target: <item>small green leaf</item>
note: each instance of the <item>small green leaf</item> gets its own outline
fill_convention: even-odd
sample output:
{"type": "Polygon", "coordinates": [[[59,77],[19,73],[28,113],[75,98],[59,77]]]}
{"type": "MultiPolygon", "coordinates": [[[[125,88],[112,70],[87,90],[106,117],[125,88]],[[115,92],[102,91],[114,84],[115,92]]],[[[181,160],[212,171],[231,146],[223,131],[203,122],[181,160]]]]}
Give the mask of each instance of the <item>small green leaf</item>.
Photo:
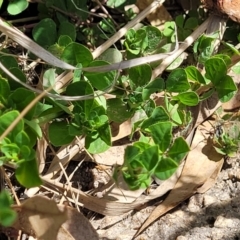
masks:
{"type": "MultiPolygon", "coordinates": [[[[88,12],[88,7],[87,0],[76,0],[72,1],[66,1],[67,10],[64,12],[68,12],[74,15],[77,15],[80,20],[85,21],[88,17],[89,13],[88,12]]],[[[57,1],[57,3],[63,2],[61,1],[57,1]]]]}
{"type": "Polygon", "coordinates": [[[81,63],[83,67],[87,67],[93,60],[93,57],[89,49],[82,45],[74,42],[66,46],[61,56],[61,59],[66,62],[74,66],[75,66],[80,63],[81,63]]]}
{"type": "MultiPolygon", "coordinates": [[[[88,79],[93,87],[94,87],[99,90],[105,90],[110,87],[114,85],[113,84],[115,81],[116,75],[116,71],[109,71],[107,72],[87,72],[83,74],[88,78],[88,79]]],[[[110,64],[104,61],[97,60],[92,62],[89,65],[89,67],[100,66],[106,65],[110,64]]]]}
{"type": "Polygon", "coordinates": [[[9,160],[12,159],[16,161],[18,160],[18,154],[20,153],[20,149],[19,148],[15,143],[10,143],[12,144],[3,144],[0,149],[1,149],[1,151],[5,156],[5,157],[9,159],[9,160]]]}
{"type": "Polygon", "coordinates": [[[221,79],[227,74],[227,67],[225,63],[222,59],[213,57],[209,59],[205,62],[206,75],[205,73],[206,78],[208,78],[212,82],[214,86],[219,86],[220,84],[221,79]]]}
{"type": "Polygon", "coordinates": [[[7,100],[10,94],[10,88],[8,82],[5,80],[7,79],[5,79],[0,76],[0,103],[5,105],[7,104],[7,100]]]}
{"type": "Polygon", "coordinates": [[[147,35],[148,41],[148,45],[144,54],[150,54],[155,51],[156,51],[162,38],[162,34],[160,30],[156,27],[152,26],[146,26],[142,28],[145,29],[147,35]]]}
{"type": "Polygon", "coordinates": [[[178,164],[180,163],[180,162],[186,155],[190,150],[189,146],[188,145],[185,140],[181,137],[177,137],[179,138],[176,138],[173,144],[168,151],[168,156],[172,159],[178,164]]]}
{"type": "Polygon", "coordinates": [[[29,3],[28,2],[27,0],[13,0],[11,1],[10,1],[8,5],[7,10],[10,15],[16,15],[22,12],[27,8],[29,3]]]}
{"type": "Polygon", "coordinates": [[[108,7],[115,8],[119,8],[123,9],[124,7],[124,6],[132,4],[135,4],[136,0],[108,0],[106,3],[108,7]]]}
{"type": "Polygon", "coordinates": [[[113,122],[121,123],[127,120],[133,116],[134,112],[130,110],[126,102],[123,102],[123,100],[119,98],[114,98],[112,99],[108,99],[107,102],[107,114],[109,118],[110,121],[115,121],[113,122]]]}
{"type": "MultiPolygon", "coordinates": [[[[16,67],[8,69],[12,74],[22,82],[26,83],[26,75],[17,67],[17,69],[16,67]]],[[[10,77],[5,74],[3,74],[1,75],[5,77],[5,78],[11,80],[7,82],[9,83],[11,90],[19,89],[17,88],[22,87],[22,85],[14,80],[10,77]]]]}
{"type": "Polygon", "coordinates": [[[72,39],[68,36],[64,35],[60,35],[62,36],[59,36],[58,43],[59,46],[64,47],[65,47],[71,43],[72,43],[72,39]]]}
{"type": "Polygon", "coordinates": [[[187,92],[180,93],[176,96],[175,96],[171,99],[175,100],[178,100],[183,104],[187,106],[195,106],[199,103],[199,99],[198,95],[194,92],[192,91],[187,92]]]}
{"type": "Polygon", "coordinates": [[[141,154],[137,156],[135,160],[138,161],[142,162],[144,166],[149,172],[153,170],[157,164],[159,159],[159,150],[157,145],[153,145],[155,146],[151,146],[143,151],[141,154]]]}
{"type": "Polygon", "coordinates": [[[198,25],[198,19],[194,17],[191,17],[187,19],[184,25],[184,28],[192,29],[192,30],[196,28],[198,25]]]}
{"type": "Polygon", "coordinates": [[[158,78],[156,79],[148,84],[148,85],[143,88],[142,95],[143,100],[148,100],[150,97],[150,95],[156,92],[158,92],[162,91],[165,87],[164,79],[160,78],[158,78]]]}
{"type": "Polygon", "coordinates": [[[187,66],[189,67],[185,68],[186,74],[187,72],[187,77],[189,80],[198,82],[202,84],[206,84],[206,82],[204,78],[198,69],[194,66],[187,66]]]}
{"type": "MultiPolygon", "coordinates": [[[[20,112],[27,106],[32,102],[35,97],[35,93],[27,89],[23,88],[17,88],[9,97],[9,102],[13,108],[17,109],[20,112]]],[[[32,107],[25,116],[26,119],[30,120],[33,118],[36,106],[36,105],[32,107]]]]}
{"type": "Polygon", "coordinates": [[[99,137],[96,138],[96,139],[90,135],[87,135],[85,141],[85,146],[89,153],[94,154],[101,153],[109,149],[110,147],[110,145],[108,144],[103,140],[99,137]]]}
{"type": "Polygon", "coordinates": [[[158,144],[159,148],[162,152],[165,152],[169,147],[172,140],[172,123],[170,122],[161,122],[150,126],[149,129],[152,137],[155,144],[158,144]]]}
{"type": "MultiPolygon", "coordinates": [[[[12,110],[0,116],[0,135],[6,130],[15,119],[19,116],[19,112],[15,110],[12,110]]],[[[12,141],[16,135],[20,132],[23,131],[24,125],[23,119],[22,121],[21,119],[18,123],[8,136],[12,141]]]]}
{"type": "Polygon", "coordinates": [[[98,59],[99,60],[105,61],[110,63],[114,63],[121,62],[123,59],[122,53],[117,49],[115,48],[109,48],[99,56],[98,59]]]}
{"type": "Polygon", "coordinates": [[[31,119],[33,120],[29,121],[26,119],[24,119],[24,121],[32,130],[37,136],[39,138],[43,137],[42,136],[42,131],[36,119],[31,119]]]}
{"type": "Polygon", "coordinates": [[[139,87],[141,87],[147,85],[151,79],[152,71],[150,66],[146,64],[142,65],[130,68],[129,71],[130,84],[134,86],[134,88],[139,87]]]}
{"type": "Polygon", "coordinates": [[[169,120],[169,116],[165,110],[161,105],[160,107],[156,107],[153,111],[150,117],[144,121],[143,122],[141,126],[141,129],[145,129],[150,127],[150,126],[159,122],[165,122],[169,120]]]}
{"type": "Polygon", "coordinates": [[[32,32],[34,40],[41,46],[46,48],[56,43],[57,39],[57,34],[56,25],[54,21],[53,20],[49,18],[45,18],[35,25],[32,32]]]}
{"type": "Polygon", "coordinates": [[[158,165],[155,169],[154,175],[161,180],[165,180],[169,178],[177,169],[178,168],[178,164],[172,159],[169,157],[162,157],[158,165]]]}
{"type": "Polygon", "coordinates": [[[42,184],[42,182],[39,176],[38,168],[37,166],[36,159],[34,159],[30,161],[25,161],[21,162],[16,170],[16,177],[19,183],[25,187],[28,188],[34,187],[38,186],[42,184]]]}
{"type": "Polygon", "coordinates": [[[124,42],[125,48],[126,46],[128,58],[132,58],[139,55],[143,52],[144,52],[148,45],[148,39],[146,33],[147,32],[143,29],[140,29],[136,31],[132,29],[131,29],[127,32],[126,39],[124,42]]]}
{"type": "Polygon", "coordinates": [[[72,41],[75,41],[76,39],[76,30],[75,25],[67,21],[63,21],[65,22],[60,22],[59,28],[58,31],[58,35],[59,37],[65,35],[70,37],[72,41]]]}
{"type": "Polygon", "coordinates": [[[7,209],[7,208],[2,209],[1,207],[0,216],[0,224],[5,227],[11,227],[11,226],[14,222],[16,220],[17,216],[16,212],[10,208],[7,209]]]}
{"type": "Polygon", "coordinates": [[[0,193],[0,210],[1,208],[0,215],[0,224],[5,227],[10,227],[16,219],[17,215],[15,211],[11,209],[11,205],[13,202],[11,198],[9,193],[5,190],[2,190],[0,193]]]}
{"type": "MultiPolygon", "coordinates": [[[[19,68],[18,63],[16,59],[17,58],[11,57],[13,56],[8,56],[2,55],[1,57],[0,55],[0,60],[3,65],[8,69],[13,68],[19,68]]],[[[1,72],[2,72],[2,68],[0,71],[1,72]]]]}
{"type": "Polygon", "coordinates": [[[234,95],[237,90],[237,87],[233,80],[231,76],[225,75],[227,76],[223,76],[221,80],[219,81],[219,85],[216,85],[216,90],[218,94],[219,98],[221,102],[226,102],[230,100],[234,95]]]}
{"type": "Polygon", "coordinates": [[[45,90],[49,88],[50,87],[54,87],[56,79],[55,81],[55,69],[51,68],[51,69],[46,70],[43,75],[43,83],[42,83],[45,90]]]}
{"type": "Polygon", "coordinates": [[[170,73],[166,82],[166,90],[170,92],[182,92],[187,91],[190,87],[190,85],[187,79],[187,75],[184,69],[175,69],[174,71],[170,73]]]}
{"type": "Polygon", "coordinates": [[[50,124],[48,132],[50,142],[55,146],[61,146],[67,144],[68,144],[73,140],[75,136],[73,136],[69,135],[68,130],[68,123],[64,121],[59,122],[55,121],[50,124]]]}
{"type": "Polygon", "coordinates": [[[183,62],[186,57],[186,53],[184,52],[174,60],[166,69],[167,71],[171,71],[179,67],[183,62]]]}
{"type": "Polygon", "coordinates": [[[141,152],[141,149],[139,147],[132,145],[134,146],[129,145],[131,146],[127,146],[125,150],[124,157],[124,163],[127,165],[136,159],[141,152]]]}
{"type": "Polygon", "coordinates": [[[21,147],[21,146],[25,145],[29,145],[30,144],[30,140],[26,132],[24,131],[19,132],[15,137],[14,135],[14,143],[21,147]]]}
{"type": "MultiPolygon", "coordinates": [[[[215,57],[213,58],[219,58],[223,60],[226,66],[230,66],[232,62],[231,63],[231,59],[228,55],[224,54],[218,54],[213,56],[215,57]]],[[[237,53],[238,55],[238,52],[237,53]]]]}

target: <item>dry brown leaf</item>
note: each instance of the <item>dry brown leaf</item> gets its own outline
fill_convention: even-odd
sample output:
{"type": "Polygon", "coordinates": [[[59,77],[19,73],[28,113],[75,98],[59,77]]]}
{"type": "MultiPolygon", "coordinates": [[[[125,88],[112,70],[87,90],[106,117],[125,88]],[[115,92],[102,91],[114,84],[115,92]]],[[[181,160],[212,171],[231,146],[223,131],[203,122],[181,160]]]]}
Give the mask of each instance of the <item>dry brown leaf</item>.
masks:
{"type": "MultiPolygon", "coordinates": [[[[200,186],[202,186],[216,171],[222,165],[223,161],[222,156],[218,154],[214,150],[213,146],[206,142],[209,137],[209,131],[212,127],[209,123],[208,126],[204,126],[200,125],[197,129],[192,145],[192,149],[187,158],[181,175],[177,182],[175,186],[164,201],[157,207],[154,210],[135,235],[138,235],[157,219],[164,214],[175,207],[182,202],[194,194],[200,186]]],[[[210,186],[208,184],[208,189],[210,186]]]]}
{"type": "Polygon", "coordinates": [[[111,124],[112,140],[113,141],[115,141],[130,135],[132,130],[131,119],[130,119],[126,121],[121,124],[119,124],[114,122],[111,124]]]}
{"type": "Polygon", "coordinates": [[[16,230],[21,230],[29,235],[36,237],[39,239],[44,240],[56,239],[56,237],[61,226],[67,219],[67,215],[66,210],[62,209],[60,210],[55,201],[41,196],[35,196],[23,202],[22,206],[13,206],[13,209],[16,209],[18,213],[18,217],[16,221],[13,226],[16,230]]]}
{"type": "MultiPolygon", "coordinates": [[[[152,13],[147,16],[147,18],[151,24],[151,25],[156,27],[160,29],[161,31],[163,28],[163,26],[166,21],[171,21],[172,19],[172,17],[171,16],[163,5],[159,5],[159,7],[155,9],[152,13]]],[[[154,0],[138,0],[136,3],[137,7],[142,11],[142,10],[146,9],[146,7],[150,5],[154,0]]]]}
{"type": "Polygon", "coordinates": [[[65,166],[78,152],[83,148],[84,144],[84,139],[79,140],[81,141],[75,140],[67,146],[65,146],[61,147],[52,161],[50,166],[47,172],[44,177],[51,178],[59,171],[61,170],[61,168],[59,164],[60,161],[63,166],[65,166]]]}
{"type": "MultiPolygon", "coordinates": [[[[83,214],[79,212],[75,209],[68,207],[66,207],[68,220],[62,225],[59,231],[56,239],[59,240],[98,240],[99,238],[97,233],[89,221],[83,214]]],[[[61,207],[59,208],[63,210],[66,208],[62,206],[58,206],[61,207]]]]}
{"type": "Polygon", "coordinates": [[[93,155],[94,159],[96,163],[105,165],[112,166],[117,164],[118,165],[122,165],[124,161],[124,152],[127,145],[123,145],[121,146],[114,146],[110,148],[106,151],[102,153],[96,154],[93,155]]]}

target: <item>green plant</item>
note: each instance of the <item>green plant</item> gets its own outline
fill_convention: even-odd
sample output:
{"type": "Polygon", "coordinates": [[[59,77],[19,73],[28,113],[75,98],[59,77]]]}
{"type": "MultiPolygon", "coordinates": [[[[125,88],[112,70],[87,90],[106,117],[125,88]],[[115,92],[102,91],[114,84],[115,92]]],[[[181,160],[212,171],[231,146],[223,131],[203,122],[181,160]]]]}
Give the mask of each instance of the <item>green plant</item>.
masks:
{"type": "MultiPolygon", "coordinates": [[[[27,188],[41,184],[37,169],[35,147],[37,139],[42,137],[42,126],[48,122],[48,137],[51,144],[57,147],[68,144],[76,137],[85,138],[85,148],[90,154],[102,153],[112,146],[111,137],[110,121],[121,123],[131,118],[132,124],[132,131],[131,138],[137,132],[139,136],[132,145],[127,147],[124,157],[124,164],[116,169],[115,174],[121,174],[132,190],[148,186],[153,176],[163,180],[171,176],[189,151],[189,147],[184,139],[191,125],[192,117],[190,107],[196,106],[216,92],[221,102],[226,102],[234,95],[237,88],[233,80],[228,74],[228,70],[231,66],[230,56],[238,51],[228,44],[223,45],[223,54],[212,56],[215,36],[208,36],[202,35],[196,42],[193,48],[195,59],[188,67],[181,66],[184,59],[180,59],[177,65],[173,64],[168,68],[169,72],[162,77],[152,79],[153,70],[158,63],[144,64],[130,68],[122,72],[111,71],[107,72],[88,72],[81,70],[81,67],[91,67],[108,65],[112,59],[108,63],[106,53],[94,60],[90,49],[85,46],[86,42],[81,34],[82,27],[93,36],[96,29],[83,26],[79,29],[75,24],[80,18],[84,23],[88,16],[86,1],[44,1],[38,4],[39,14],[42,19],[34,26],[32,33],[33,39],[40,45],[64,61],[79,68],[73,71],[72,82],[65,87],[58,89],[55,84],[55,80],[63,71],[46,65],[43,69],[42,78],[43,90],[52,87],[51,93],[58,94],[59,98],[45,97],[43,101],[37,103],[17,125],[0,143],[1,156],[0,163],[12,162],[17,166],[16,175],[19,182],[27,188]],[[90,96],[89,99],[68,102],[61,100],[60,94],[74,96],[90,96]],[[152,97],[156,93],[161,93],[162,103],[159,107],[152,97]],[[107,99],[101,95],[110,89],[115,98],[107,99]],[[204,63],[205,69],[204,75],[197,66],[204,63]],[[175,132],[179,132],[179,136],[175,136],[175,132]],[[52,13],[51,9],[57,10],[52,13]]],[[[169,53],[175,45],[176,33],[184,39],[197,25],[197,21],[190,18],[185,20],[182,16],[176,19],[178,33],[173,22],[167,22],[163,31],[151,26],[144,26],[138,30],[130,29],[127,33],[123,42],[117,43],[126,50],[123,54],[116,50],[120,55],[119,62],[123,58],[128,59],[160,53],[169,53]]],[[[15,82],[4,72],[0,70],[0,130],[0,135],[20,113],[37,95],[31,91],[24,89],[20,84],[15,82]]],[[[26,72],[19,67],[18,63],[9,50],[4,49],[1,54],[0,60],[10,72],[23,82],[27,82],[26,72]]],[[[102,40],[113,34],[115,30],[113,21],[102,20],[99,24],[103,35],[102,40]]],[[[218,140],[219,146],[228,145],[229,153],[235,145],[225,136],[218,140]]],[[[109,1],[110,6],[118,6],[121,11],[123,5],[133,1],[109,1]]],[[[96,38],[90,45],[95,47],[96,38]]]]}
{"type": "Polygon", "coordinates": [[[11,209],[11,205],[13,202],[7,191],[4,190],[0,192],[0,224],[5,227],[11,226],[15,220],[17,216],[16,212],[15,211],[11,209]]]}
{"type": "Polygon", "coordinates": [[[240,136],[238,120],[234,121],[222,121],[222,123],[218,123],[216,127],[215,128],[215,132],[213,140],[215,150],[219,153],[226,156],[231,157],[235,157],[239,149],[240,140],[240,136]]]}

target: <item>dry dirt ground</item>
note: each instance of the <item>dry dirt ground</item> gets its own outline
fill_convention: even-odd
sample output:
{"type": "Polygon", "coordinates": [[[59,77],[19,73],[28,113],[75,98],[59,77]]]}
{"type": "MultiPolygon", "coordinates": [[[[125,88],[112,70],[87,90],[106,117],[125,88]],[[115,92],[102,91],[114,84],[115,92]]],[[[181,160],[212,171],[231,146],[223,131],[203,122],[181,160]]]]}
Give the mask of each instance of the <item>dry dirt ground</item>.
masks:
{"type": "Polygon", "coordinates": [[[239,169],[240,159],[229,159],[225,161],[223,168],[218,177],[217,181],[213,187],[204,194],[196,194],[176,208],[162,217],[152,225],[142,234],[136,238],[132,238],[137,230],[154,208],[154,206],[148,207],[140,211],[122,216],[112,217],[106,217],[102,220],[98,220],[92,221],[93,226],[97,229],[101,240],[128,240],[132,239],[141,240],[236,240],[240,239],[240,167],[239,169]]]}

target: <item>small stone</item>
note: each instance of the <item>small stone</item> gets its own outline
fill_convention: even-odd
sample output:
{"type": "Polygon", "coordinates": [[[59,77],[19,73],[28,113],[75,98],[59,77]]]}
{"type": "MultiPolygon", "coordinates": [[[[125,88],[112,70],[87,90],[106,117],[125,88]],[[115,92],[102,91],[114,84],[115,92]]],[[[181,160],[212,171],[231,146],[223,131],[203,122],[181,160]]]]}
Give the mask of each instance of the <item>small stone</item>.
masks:
{"type": "Polygon", "coordinates": [[[228,180],[229,178],[229,176],[227,172],[225,171],[226,172],[222,172],[222,179],[224,180],[228,180]]]}
{"type": "Polygon", "coordinates": [[[221,193],[219,196],[218,194],[218,199],[222,201],[226,201],[230,199],[230,197],[229,193],[225,192],[221,193]]]}
{"type": "Polygon", "coordinates": [[[202,202],[202,195],[198,194],[193,196],[192,196],[189,201],[188,208],[189,211],[192,212],[197,212],[201,210],[202,202]]]}
{"type": "Polygon", "coordinates": [[[175,239],[178,240],[187,240],[187,237],[183,236],[179,236],[175,239]]]}
{"type": "Polygon", "coordinates": [[[218,216],[214,223],[214,227],[221,228],[227,228],[225,227],[232,228],[234,225],[234,220],[226,218],[222,216],[218,216]]]}
{"type": "Polygon", "coordinates": [[[206,194],[207,195],[204,195],[203,199],[203,203],[204,207],[205,207],[217,202],[217,198],[215,196],[211,196],[206,194]]]}
{"type": "Polygon", "coordinates": [[[236,175],[236,172],[233,170],[229,171],[228,174],[229,179],[232,179],[230,180],[235,179],[236,175]]]}

